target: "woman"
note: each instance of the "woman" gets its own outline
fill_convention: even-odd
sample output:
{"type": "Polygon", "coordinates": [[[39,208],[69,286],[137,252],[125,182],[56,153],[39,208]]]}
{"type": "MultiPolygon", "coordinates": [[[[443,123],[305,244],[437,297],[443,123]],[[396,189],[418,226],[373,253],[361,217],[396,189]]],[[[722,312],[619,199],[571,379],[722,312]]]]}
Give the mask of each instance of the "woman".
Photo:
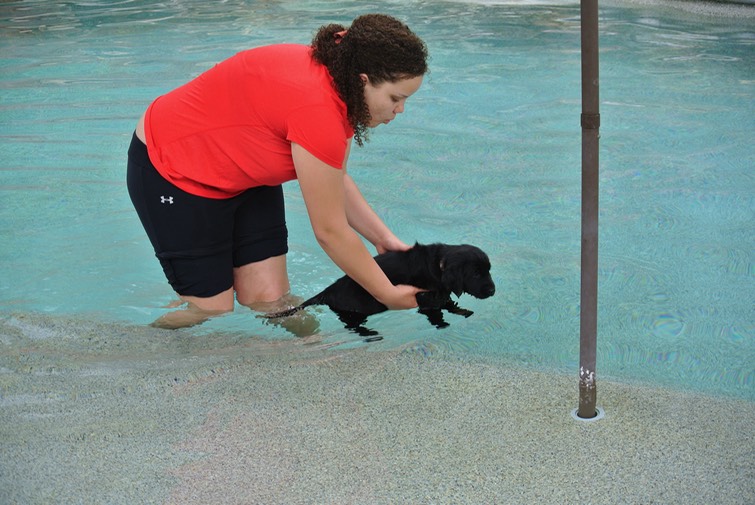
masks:
{"type": "Polygon", "coordinates": [[[405,25],[391,16],[372,14],[356,17],[348,30],[337,23],[321,27],[310,45],[279,44],[247,50],[225,60],[188,83],[154,100],[140,120],[129,150],[127,182],[130,196],[169,281],[187,308],[164,315],[154,324],[164,327],[186,326],[204,321],[210,316],[234,310],[234,294],[239,303],[260,311],[281,303],[290,288],[286,267],[287,239],[281,183],[297,178],[315,235],[324,252],[347,274],[390,309],[416,308],[417,287],[391,284],[360,239],[358,233],[374,245],[379,253],[409,248],[391,232],[366,202],[346,168],[352,139],[361,147],[370,129],[388,123],[404,110],[406,100],[417,91],[427,70],[427,46],[405,25]]]}

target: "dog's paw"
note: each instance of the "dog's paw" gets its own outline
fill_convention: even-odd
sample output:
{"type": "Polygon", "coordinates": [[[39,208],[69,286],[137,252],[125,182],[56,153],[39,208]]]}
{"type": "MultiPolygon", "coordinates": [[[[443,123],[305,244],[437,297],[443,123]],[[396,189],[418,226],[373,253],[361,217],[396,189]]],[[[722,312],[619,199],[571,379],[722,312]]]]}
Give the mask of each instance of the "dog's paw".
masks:
{"type": "Polygon", "coordinates": [[[474,312],[470,310],[460,307],[454,302],[452,301],[444,306],[444,309],[450,313],[462,316],[467,318],[474,314],[474,312]]]}
{"type": "MultiPolygon", "coordinates": [[[[376,340],[383,339],[379,336],[379,332],[366,327],[361,325],[348,327],[346,328],[362,337],[374,338],[377,337],[376,340]]],[[[369,341],[375,341],[374,339],[369,341]]]]}

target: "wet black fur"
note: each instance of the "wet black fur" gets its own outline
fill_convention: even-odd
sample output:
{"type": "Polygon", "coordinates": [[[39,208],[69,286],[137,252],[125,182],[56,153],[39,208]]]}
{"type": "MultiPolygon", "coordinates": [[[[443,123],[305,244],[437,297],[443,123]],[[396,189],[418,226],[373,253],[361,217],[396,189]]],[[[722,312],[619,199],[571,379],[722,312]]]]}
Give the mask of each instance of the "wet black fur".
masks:
{"type": "MultiPolygon", "coordinates": [[[[469,245],[430,244],[426,245],[416,244],[407,251],[385,253],[374,257],[393,284],[407,284],[428,290],[417,295],[419,312],[426,315],[430,322],[439,329],[448,326],[443,317],[442,310],[469,317],[472,311],[461,308],[451,299],[451,292],[457,296],[466,293],[481,299],[491,297],[495,292],[495,286],[490,274],[490,262],[488,256],[479,248],[469,245]]],[[[348,276],[344,276],[319,293],[298,306],[288,310],[265,315],[269,318],[287,317],[306,307],[314,305],[326,305],[337,314],[346,327],[362,336],[370,336],[378,333],[363,326],[368,316],[385,311],[387,307],[378,301],[348,276]]]]}

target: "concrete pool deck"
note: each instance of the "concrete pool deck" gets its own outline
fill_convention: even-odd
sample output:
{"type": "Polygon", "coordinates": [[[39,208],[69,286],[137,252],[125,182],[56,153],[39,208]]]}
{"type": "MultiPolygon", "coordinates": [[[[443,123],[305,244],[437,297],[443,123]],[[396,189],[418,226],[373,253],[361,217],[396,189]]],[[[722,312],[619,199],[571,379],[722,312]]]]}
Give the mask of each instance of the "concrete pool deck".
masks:
{"type": "Polygon", "coordinates": [[[196,336],[145,327],[108,325],[29,315],[0,317],[0,504],[82,503],[253,504],[465,504],[755,503],[755,403],[599,380],[599,403],[606,417],[596,422],[576,422],[569,413],[576,405],[576,377],[425,355],[410,349],[384,350],[372,345],[350,350],[326,350],[305,340],[268,341],[227,335],[196,336]]]}

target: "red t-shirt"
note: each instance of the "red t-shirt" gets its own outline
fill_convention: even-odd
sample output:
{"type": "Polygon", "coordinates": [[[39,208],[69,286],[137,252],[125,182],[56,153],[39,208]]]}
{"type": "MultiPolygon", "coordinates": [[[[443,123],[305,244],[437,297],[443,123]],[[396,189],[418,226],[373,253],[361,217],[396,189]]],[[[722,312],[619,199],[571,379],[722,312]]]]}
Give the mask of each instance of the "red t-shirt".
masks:
{"type": "Polygon", "coordinates": [[[220,63],[186,84],[156,99],[147,110],[145,128],[149,157],[161,175],[184,191],[208,198],[230,198],[252,187],[277,185],[296,178],[291,152],[291,141],[299,144],[318,159],[338,169],[342,168],[349,138],[354,135],[347,119],[345,103],[338,96],[326,67],[312,60],[309,45],[281,44],[246,50],[220,63]]]}

